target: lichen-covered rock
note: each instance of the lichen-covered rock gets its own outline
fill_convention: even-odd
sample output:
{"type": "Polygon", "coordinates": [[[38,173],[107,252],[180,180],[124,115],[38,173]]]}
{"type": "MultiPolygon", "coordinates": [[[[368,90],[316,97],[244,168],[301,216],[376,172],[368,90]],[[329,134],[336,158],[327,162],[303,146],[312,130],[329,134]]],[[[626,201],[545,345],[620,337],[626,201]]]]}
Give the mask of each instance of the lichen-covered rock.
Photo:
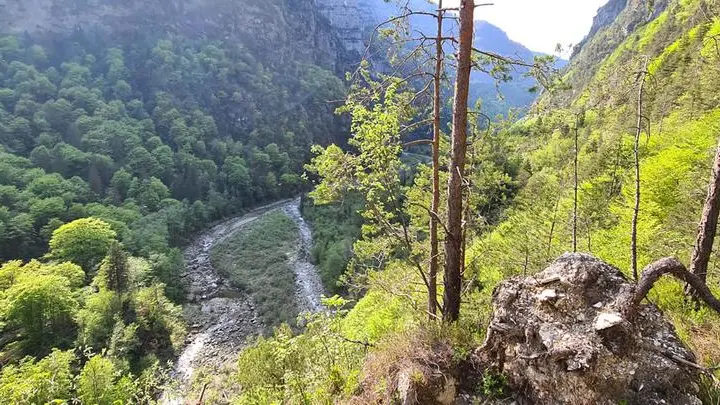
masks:
{"type": "Polygon", "coordinates": [[[654,305],[644,305],[630,322],[622,317],[623,296],[633,287],[620,271],[588,255],[566,253],[544,271],[532,277],[510,279],[495,290],[493,301],[493,315],[482,355],[505,373],[513,390],[530,403],[543,404],[701,404],[697,396],[697,370],[682,364],[682,359],[695,363],[694,356],[677,337],[672,326],[654,305]]]}

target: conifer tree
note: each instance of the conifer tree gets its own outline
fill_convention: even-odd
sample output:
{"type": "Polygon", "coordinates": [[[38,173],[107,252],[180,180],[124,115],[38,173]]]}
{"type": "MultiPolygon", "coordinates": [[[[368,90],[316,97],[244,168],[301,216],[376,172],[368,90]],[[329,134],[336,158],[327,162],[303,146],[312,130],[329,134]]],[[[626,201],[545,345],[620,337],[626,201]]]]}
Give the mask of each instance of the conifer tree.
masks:
{"type": "Polygon", "coordinates": [[[448,233],[445,244],[444,304],[443,320],[447,322],[453,322],[458,319],[460,312],[462,273],[464,258],[462,247],[463,223],[463,177],[465,173],[465,165],[467,145],[468,103],[470,75],[472,63],[475,0],[466,0],[461,3],[459,12],[460,16],[458,63],[456,75],[454,103],[453,108],[453,123],[451,159],[448,170],[449,172],[447,218],[448,233]]]}

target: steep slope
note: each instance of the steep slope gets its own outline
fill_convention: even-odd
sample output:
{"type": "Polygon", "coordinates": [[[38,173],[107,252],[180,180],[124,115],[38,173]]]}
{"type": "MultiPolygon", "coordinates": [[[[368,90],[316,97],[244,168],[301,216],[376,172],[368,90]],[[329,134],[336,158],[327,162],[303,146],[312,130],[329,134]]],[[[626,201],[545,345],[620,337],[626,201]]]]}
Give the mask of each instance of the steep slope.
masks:
{"type": "Polygon", "coordinates": [[[365,49],[364,26],[368,23],[366,11],[364,5],[359,4],[357,0],[315,0],[319,11],[325,17],[345,48],[355,61],[359,60],[365,49]]]}
{"type": "Polygon", "coordinates": [[[571,61],[572,65],[568,79],[575,88],[580,89],[586,86],[604,59],[617,49],[624,41],[645,25],[659,16],[668,6],[672,2],[669,0],[612,0],[599,9],[589,33],[574,49],[571,61]]]}
{"type": "MultiPolygon", "coordinates": [[[[571,61],[568,78],[573,87],[570,91],[544,97],[535,113],[515,126],[505,135],[520,140],[524,152],[524,187],[501,223],[494,231],[474,242],[468,259],[474,266],[473,275],[490,285],[505,276],[538,271],[559,254],[572,249],[574,136],[576,125],[579,145],[577,233],[579,250],[591,253],[625,271],[630,270],[630,240],[634,193],[633,143],[637,124],[638,89],[645,65],[649,73],[643,95],[643,129],[640,140],[640,171],[641,197],[638,238],[639,268],[666,255],[688,260],[693,245],[714,153],[720,132],[720,53],[716,45],[720,29],[720,3],[706,0],[669,1],[663,12],[648,14],[647,2],[629,2],[612,23],[596,31],[571,61]]],[[[667,280],[658,285],[651,298],[672,317],[683,338],[706,362],[718,362],[720,354],[713,342],[720,333],[716,315],[704,312],[689,315],[690,307],[683,301],[682,284],[667,280]]],[[[710,274],[712,288],[717,289],[718,273],[710,274]]]]}
{"type": "MultiPolygon", "coordinates": [[[[640,352],[629,342],[646,332],[650,338],[672,337],[672,329],[659,314],[672,320],[682,342],[673,337],[673,346],[692,359],[683,344],[690,346],[703,366],[719,362],[720,317],[704,309],[697,311],[684,298],[682,284],[662,279],[649,296],[653,315],[667,332],[634,331],[616,323],[616,332],[632,333],[634,338],[617,340],[610,334],[597,334],[596,312],[617,303],[608,282],[583,271],[581,263],[597,262],[585,255],[566,256],[558,262],[568,271],[568,276],[533,277],[563,252],[572,250],[574,156],[578,149],[577,250],[596,256],[628,274],[630,269],[630,222],[634,200],[633,146],[636,132],[639,76],[646,62],[649,73],[643,96],[646,120],[640,142],[642,200],[639,229],[639,265],[671,255],[686,259],[690,254],[720,128],[720,4],[714,0],[674,0],[649,14],[646,1],[615,2],[603,8],[591,35],[572,60],[567,77],[575,88],[545,95],[531,114],[516,124],[494,126],[470,146],[467,180],[471,203],[478,209],[467,212],[468,240],[461,318],[455,326],[427,321],[425,287],[419,265],[406,257],[428,255],[427,241],[419,238],[417,251],[405,247],[408,235],[425,232],[430,215],[419,206],[429,201],[428,171],[420,172],[408,199],[409,232],[392,235],[400,226],[384,233],[370,220],[363,238],[355,244],[355,256],[348,270],[348,280],[364,294],[349,311],[342,311],[345,300],[333,299],[338,314],[313,318],[306,332],[296,335],[284,330],[241,353],[238,372],[244,388],[238,403],[251,403],[256,397],[278,402],[302,401],[362,403],[453,403],[462,389],[458,402],[507,403],[506,376],[468,364],[486,336],[495,337],[498,360],[519,359],[514,372],[551,386],[562,380],[541,364],[549,364],[573,379],[590,376],[575,363],[597,360],[582,339],[565,344],[575,328],[592,320],[592,332],[583,331],[581,336],[597,338],[598,349],[627,359],[640,352]],[[528,306],[543,314],[535,320],[523,322],[531,310],[516,312],[524,281],[531,285],[528,306]],[[496,308],[495,334],[486,335],[494,292],[505,297],[505,308],[496,308]],[[570,289],[586,289],[580,300],[563,294],[570,289]],[[269,370],[254,370],[251,365],[268,358],[269,370]],[[556,311],[568,316],[561,321],[547,314],[556,311]],[[528,276],[504,282],[501,290],[494,289],[505,279],[519,275],[528,276]],[[568,312],[575,301],[582,313],[568,312]],[[293,362],[285,362],[284,353],[292,353],[293,362]]],[[[664,378],[650,375],[655,388],[642,384],[643,372],[612,367],[600,378],[623,380],[622,391],[634,381],[648,390],[606,403],[649,403],[644,392],[657,393],[658,401],[673,402],[670,377],[681,367],[666,355],[646,363],[664,378]]],[[[564,383],[555,387],[580,403],[595,389],[613,394],[610,385],[564,383]]],[[[340,165],[325,167],[332,177],[351,160],[339,152],[335,156],[340,165]]],[[[611,280],[626,282],[614,269],[602,265],[611,280]]],[[[560,396],[548,389],[542,403],[554,404],[560,396]]],[[[708,280],[717,293],[719,275],[714,270],[708,280]]],[[[697,394],[698,387],[687,383],[683,389],[697,394]]]]}
{"type": "Polygon", "coordinates": [[[150,2],[134,0],[32,0],[28,1],[0,0],[0,25],[5,33],[27,33],[31,35],[46,32],[66,34],[76,30],[85,31],[94,31],[127,37],[140,33],[166,34],[171,33],[208,39],[238,42],[278,65],[292,61],[312,62],[330,68],[336,67],[339,56],[344,51],[324,18],[320,17],[314,0],[285,1],[279,0],[210,1],[206,0],[167,0],[150,2]]]}
{"type": "Polygon", "coordinates": [[[153,398],[162,384],[160,371],[181,349],[186,330],[179,303],[185,300],[187,284],[182,277],[183,259],[179,248],[211,223],[267,202],[297,195],[303,188],[302,171],[313,144],[344,143],[347,125],[335,115],[332,100],[342,99],[346,89],[337,75],[344,50],[324,18],[320,17],[313,1],[215,1],[37,0],[29,2],[2,1],[0,33],[0,276],[0,353],[0,403],[46,403],[56,399],[94,403],[149,403],[135,394],[153,398]],[[101,399],[82,390],[90,383],[74,383],[74,375],[87,363],[90,368],[100,363],[111,375],[102,385],[108,396],[101,399]],[[61,350],[65,379],[55,384],[27,364],[43,367],[59,355],[61,350]],[[64,253],[53,240],[67,235],[72,253],[64,253]],[[134,378],[142,374],[151,377],[145,388],[136,388],[134,378]],[[59,391],[35,389],[45,383],[54,385],[59,391]],[[117,390],[113,383],[122,377],[127,384],[117,390]],[[27,304],[28,312],[7,310],[27,304]],[[29,399],[26,389],[38,394],[29,399]]]}
{"type": "MultiPolygon", "coordinates": [[[[342,47],[311,1],[184,1],[153,3],[108,0],[84,1],[36,0],[30,3],[11,1],[3,3],[3,34],[0,47],[0,86],[3,96],[0,105],[0,143],[4,151],[30,160],[5,160],[9,172],[36,168],[65,180],[76,178],[79,187],[89,190],[67,198],[40,216],[34,214],[31,225],[0,227],[0,239],[15,248],[2,249],[0,259],[29,258],[41,253],[54,227],[83,215],[83,211],[67,212],[72,204],[104,203],[117,207],[132,201],[139,204],[132,209],[146,215],[162,211],[164,198],[206,202],[212,197],[225,208],[214,209],[210,217],[217,217],[263,200],[292,195],[299,189],[302,166],[313,143],[343,142],[345,128],[326,101],[342,98],[343,86],[334,73],[341,63],[342,47]],[[151,202],[143,195],[154,180],[158,200],[151,202]]],[[[10,217],[29,212],[34,198],[4,198],[10,217]]],[[[1,183],[20,192],[26,190],[36,177],[23,179],[5,175],[1,183]]],[[[126,217],[119,221],[130,227],[135,220],[126,217]]],[[[30,193],[45,199],[57,195],[30,193]]]]}

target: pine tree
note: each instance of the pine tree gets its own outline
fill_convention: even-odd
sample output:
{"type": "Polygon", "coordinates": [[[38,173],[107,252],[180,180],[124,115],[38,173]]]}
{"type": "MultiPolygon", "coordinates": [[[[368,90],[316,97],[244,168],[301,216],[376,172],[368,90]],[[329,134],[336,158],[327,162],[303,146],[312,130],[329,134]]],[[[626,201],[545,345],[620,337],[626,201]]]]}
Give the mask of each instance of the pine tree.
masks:
{"type": "Polygon", "coordinates": [[[464,257],[462,248],[463,224],[463,177],[465,173],[465,165],[467,145],[468,103],[470,75],[472,63],[475,0],[466,0],[461,3],[459,14],[460,18],[459,44],[453,113],[453,124],[451,158],[449,169],[447,220],[448,233],[445,244],[445,267],[443,313],[443,320],[447,322],[453,322],[458,319],[460,311],[462,272],[464,257]]]}
{"type": "Polygon", "coordinates": [[[113,291],[120,293],[126,292],[128,288],[129,274],[127,256],[119,242],[113,241],[110,245],[107,256],[103,264],[102,270],[105,275],[107,288],[113,291]]]}

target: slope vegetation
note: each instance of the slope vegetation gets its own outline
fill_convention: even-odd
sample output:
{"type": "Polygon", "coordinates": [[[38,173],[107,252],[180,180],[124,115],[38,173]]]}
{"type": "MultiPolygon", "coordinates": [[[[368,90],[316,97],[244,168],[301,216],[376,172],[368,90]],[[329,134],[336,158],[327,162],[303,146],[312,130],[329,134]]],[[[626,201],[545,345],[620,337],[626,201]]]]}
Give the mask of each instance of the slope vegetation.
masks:
{"type": "MultiPolygon", "coordinates": [[[[378,229],[366,223],[362,239],[355,243],[347,277],[363,295],[351,309],[315,318],[305,333],[296,336],[284,329],[241,354],[238,377],[245,389],[239,398],[240,403],[271,401],[301,402],[346,400],[350,403],[402,403],[408,386],[425,384],[436,397],[455,381],[466,394],[494,398],[503,397],[506,378],[490,371],[477,376],[466,362],[483,342],[494,288],[507,277],[536,274],[564,252],[573,250],[574,160],[578,150],[577,250],[590,253],[631,275],[630,240],[635,190],[634,149],[641,72],[647,71],[639,146],[641,198],[638,237],[638,261],[641,268],[655,259],[675,255],[685,261],[690,257],[720,131],[720,4],[711,0],[681,0],[666,2],[627,1],[603,19],[575,55],[565,77],[572,88],[544,95],[531,114],[519,122],[494,124],[489,132],[475,130],[468,180],[472,184],[471,211],[461,320],[454,326],[426,322],[424,281],[399,248],[394,251],[393,236],[372,237],[378,229]],[[248,371],[248,365],[270,358],[268,369],[248,371]],[[452,381],[440,386],[431,385],[437,380],[452,381]]],[[[673,322],[681,338],[698,356],[698,362],[710,366],[720,363],[720,317],[704,308],[698,310],[684,299],[683,285],[673,280],[661,280],[649,297],[673,322]]],[[[423,235],[429,216],[410,204],[429,201],[428,172],[419,167],[406,209],[414,220],[409,229],[423,235]]],[[[713,269],[707,280],[716,293],[720,275],[713,269]]],[[[419,239],[418,257],[428,253],[425,240],[419,239]]],[[[335,299],[331,304],[343,308],[344,300],[335,299]]],[[[335,156],[342,161],[342,151],[335,156]]]]}
{"type": "MultiPolygon", "coordinates": [[[[637,125],[638,88],[645,65],[649,73],[643,99],[643,128],[640,144],[641,198],[638,237],[638,263],[641,267],[658,258],[673,255],[685,260],[690,256],[705,195],[712,161],[720,133],[720,54],[716,45],[720,30],[720,7],[714,1],[684,0],[671,3],[651,21],[641,24],[598,64],[587,84],[566,94],[544,97],[535,114],[512,127],[511,134],[525,139],[530,148],[525,165],[528,177],[525,186],[499,226],[473,244],[468,258],[478,278],[491,284],[502,277],[539,270],[560,254],[572,249],[573,175],[574,136],[576,127],[579,140],[578,247],[626,271],[630,270],[630,227],[634,202],[633,143],[637,125]]],[[[684,302],[681,284],[665,280],[651,297],[675,320],[682,336],[705,361],[718,363],[720,356],[715,343],[720,335],[715,314],[691,311],[691,305],[684,302]]],[[[573,61],[568,75],[573,83],[581,86],[584,80],[572,79],[582,73],[593,56],[583,50],[573,61]]],[[[588,46],[609,36],[623,36],[617,23],[599,32],[588,46]]],[[[647,5],[631,3],[621,16],[642,13],[647,5]]],[[[718,273],[710,272],[711,285],[717,286],[718,273]]]]}

